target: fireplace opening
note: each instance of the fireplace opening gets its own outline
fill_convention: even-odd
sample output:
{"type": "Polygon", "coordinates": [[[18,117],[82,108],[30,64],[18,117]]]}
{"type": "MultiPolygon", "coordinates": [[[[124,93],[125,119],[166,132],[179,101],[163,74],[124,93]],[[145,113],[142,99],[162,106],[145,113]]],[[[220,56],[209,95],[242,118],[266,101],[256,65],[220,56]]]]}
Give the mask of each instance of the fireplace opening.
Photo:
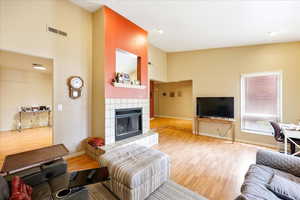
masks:
{"type": "Polygon", "coordinates": [[[117,109],[115,112],[115,123],[116,121],[115,128],[115,141],[119,141],[124,139],[142,134],[142,108],[132,108],[130,109],[117,109]]]}

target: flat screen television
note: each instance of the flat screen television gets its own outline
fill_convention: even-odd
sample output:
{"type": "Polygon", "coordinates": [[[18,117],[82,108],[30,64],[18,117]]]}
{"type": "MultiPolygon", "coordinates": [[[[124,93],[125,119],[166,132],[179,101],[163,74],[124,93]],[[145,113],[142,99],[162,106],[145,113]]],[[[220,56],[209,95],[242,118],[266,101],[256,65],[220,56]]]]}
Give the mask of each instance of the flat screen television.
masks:
{"type": "Polygon", "coordinates": [[[234,97],[197,97],[197,113],[198,117],[211,117],[230,118],[234,118],[234,97]]]}

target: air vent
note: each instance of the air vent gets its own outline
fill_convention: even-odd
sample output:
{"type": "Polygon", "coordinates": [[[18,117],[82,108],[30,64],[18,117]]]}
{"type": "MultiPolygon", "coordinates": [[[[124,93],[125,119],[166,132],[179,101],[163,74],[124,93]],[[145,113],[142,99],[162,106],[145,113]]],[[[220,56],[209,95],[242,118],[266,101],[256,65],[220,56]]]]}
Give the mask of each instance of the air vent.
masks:
{"type": "Polygon", "coordinates": [[[63,31],[56,29],[52,27],[48,27],[48,31],[53,33],[61,35],[66,37],[67,35],[67,33],[63,31]]]}

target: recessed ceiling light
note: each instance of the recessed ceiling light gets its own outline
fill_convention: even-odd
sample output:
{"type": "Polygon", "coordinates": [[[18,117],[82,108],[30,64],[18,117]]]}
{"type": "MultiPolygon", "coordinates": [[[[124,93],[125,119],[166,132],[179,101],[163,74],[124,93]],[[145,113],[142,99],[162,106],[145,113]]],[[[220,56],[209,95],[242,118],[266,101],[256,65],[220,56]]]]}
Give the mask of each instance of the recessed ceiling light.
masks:
{"type": "Polygon", "coordinates": [[[277,33],[279,32],[268,32],[269,36],[273,37],[279,34],[277,33]]]}
{"type": "Polygon", "coordinates": [[[163,34],[165,32],[161,29],[157,29],[157,31],[159,34],[163,34]]]}
{"type": "Polygon", "coordinates": [[[45,71],[46,69],[47,68],[39,64],[33,64],[33,68],[37,70],[40,70],[45,71]]]}

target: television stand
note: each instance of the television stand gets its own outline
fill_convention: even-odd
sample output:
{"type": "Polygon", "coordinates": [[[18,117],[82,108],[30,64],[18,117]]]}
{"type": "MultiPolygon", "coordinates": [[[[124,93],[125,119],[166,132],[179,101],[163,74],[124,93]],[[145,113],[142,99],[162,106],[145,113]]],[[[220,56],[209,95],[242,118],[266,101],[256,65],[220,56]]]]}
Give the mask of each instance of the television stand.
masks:
{"type": "Polygon", "coordinates": [[[199,134],[199,126],[200,122],[217,123],[225,124],[230,125],[230,127],[226,132],[226,136],[231,129],[232,133],[232,142],[235,142],[235,121],[234,119],[222,118],[212,118],[202,117],[196,116],[195,119],[195,132],[198,136],[199,134]]]}

